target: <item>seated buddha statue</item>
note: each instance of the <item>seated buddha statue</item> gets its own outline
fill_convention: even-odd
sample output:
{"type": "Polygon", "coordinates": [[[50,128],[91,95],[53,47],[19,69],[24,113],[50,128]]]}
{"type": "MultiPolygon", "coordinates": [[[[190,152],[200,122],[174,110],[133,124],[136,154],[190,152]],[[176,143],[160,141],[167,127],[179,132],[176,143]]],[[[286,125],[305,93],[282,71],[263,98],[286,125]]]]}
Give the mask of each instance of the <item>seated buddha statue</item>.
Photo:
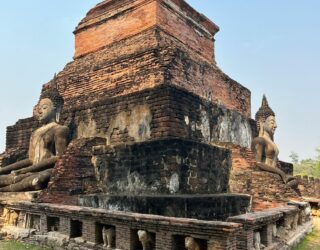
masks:
{"type": "Polygon", "coordinates": [[[43,94],[37,108],[37,115],[40,122],[41,126],[33,132],[30,138],[29,145],[28,158],[24,160],[0,168],[0,192],[9,192],[32,191],[43,189],[47,184],[51,176],[52,170],[59,156],[63,154],[66,149],[68,143],[69,131],[68,127],[60,125],[59,122],[60,113],[64,102],[56,87],[55,78],[43,94]]]}
{"type": "Polygon", "coordinates": [[[289,185],[293,185],[294,177],[288,175],[281,170],[279,166],[279,159],[278,161],[279,150],[277,146],[274,142],[274,135],[277,125],[274,112],[269,106],[267,99],[264,95],[263,97],[262,104],[255,117],[259,134],[252,142],[252,150],[255,156],[256,164],[261,170],[266,171],[280,175],[281,178],[284,183],[289,185]]]}

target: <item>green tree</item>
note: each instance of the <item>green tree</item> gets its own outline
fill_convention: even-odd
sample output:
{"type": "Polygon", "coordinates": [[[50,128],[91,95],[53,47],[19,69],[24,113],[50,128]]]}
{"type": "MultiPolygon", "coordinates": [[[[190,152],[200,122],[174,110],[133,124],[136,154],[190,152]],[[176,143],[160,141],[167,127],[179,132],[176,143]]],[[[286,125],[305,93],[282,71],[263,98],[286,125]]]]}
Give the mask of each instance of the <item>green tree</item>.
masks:
{"type": "Polygon", "coordinates": [[[293,152],[291,153],[290,157],[292,160],[293,165],[294,163],[294,174],[297,175],[306,175],[315,177],[320,178],[320,147],[316,149],[317,154],[315,158],[316,159],[304,159],[300,161],[299,160],[298,154],[297,154],[293,152]]]}
{"type": "Polygon", "coordinates": [[[299,162],[299,156],[296,152],[292,151],[291,152],[291,153],[289,157],[290,157],[293,164],[298,164],[299,162]]]}

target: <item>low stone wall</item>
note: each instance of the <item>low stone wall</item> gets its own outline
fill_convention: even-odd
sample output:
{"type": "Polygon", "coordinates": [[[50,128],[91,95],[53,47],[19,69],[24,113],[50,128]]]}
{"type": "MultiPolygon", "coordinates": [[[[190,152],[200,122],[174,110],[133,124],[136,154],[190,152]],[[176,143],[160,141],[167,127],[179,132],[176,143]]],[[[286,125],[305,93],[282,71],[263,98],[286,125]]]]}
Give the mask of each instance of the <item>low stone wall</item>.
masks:
{"type": "MultiPolygon", "coordinates": [[[[184,248],[184,242],[186,237],[192,237],[204,249],[214,250],[227,249],[236,250],[237,239],[236,237],[242,228],[241,224],[230,222],[207,221],[150,215],[144,214],[117,212],[112,212],[101,209],[97,209],[74,206],[67,206],[48,204],[18,203],[6,207],[19,213],[19,218],[40,218],[39,226],[29,223],[34,228],[38,227],[39,232],[34,236],[32,236],[34,242],[45,244],[54,241],[61,246],[66,246],[72,242],[72,244],[80,244],[90,249],[98,249],[103,245],[102,236],[102,230],[103,226],[113,230],[115,235],[115,239],[112,243],[112,249],[134,250],[143,248],[139,240],[138,235],[139,230],[145,231],[152,241],[152,246],[150,249],[164,250],[173,249],[180,250],[184,248]]],[[[26,227],[26,223],[22,220],[17,220],[17,228],[26,227]]],[[[12,233],[12,224],[10,228],[12,233]]]]}
{"type": "Polygon", "coordinates": [[[289,249],[296,244],[308,233],[312,230],[311,211],[308,203],[292,203],[285,207],[246,214],[229,218],[227,222],[209,221],[124,212],[114,212],[98,209],[76,206],[67,206],[51,204],[15,203],[5,207],[15,215],[15,220],[9,220],[15,225],[7,225],[1,230],[17,237],[25,237],[26,241],[44,245],[56,245],[63,249],[77,249],[81,246],[87,249],[103,249],[103,235],[109,236],[111,249],[135,250],[142,249],[142,245],[149,243],[148,249],[165,250],[180,250],[185,248],[185,242],[193,241],[198,245],[200,250],[220,250],[224,249],[233,250],[255,249],[282,250],[289,249]],[[147,242],[140,238],[141,235],[146,235],[147,242]],[[30,236],[30,232],[36,233],[30,236]]]}
{"type": "Polygon", "coordinates": [[[270,209],[255,213],[250,213],[243,215],[228,218],[228,222],[235,222],[243,224],[243,228],[238,237],[237,249],[277,249],[275,250],[284,249],[290,249],[301,241],[312,230],[311,211],[310,207],[308,203],[299,203],[296,202],[292,203],[287,203],[290,205],[274,209],[270,209]]]}

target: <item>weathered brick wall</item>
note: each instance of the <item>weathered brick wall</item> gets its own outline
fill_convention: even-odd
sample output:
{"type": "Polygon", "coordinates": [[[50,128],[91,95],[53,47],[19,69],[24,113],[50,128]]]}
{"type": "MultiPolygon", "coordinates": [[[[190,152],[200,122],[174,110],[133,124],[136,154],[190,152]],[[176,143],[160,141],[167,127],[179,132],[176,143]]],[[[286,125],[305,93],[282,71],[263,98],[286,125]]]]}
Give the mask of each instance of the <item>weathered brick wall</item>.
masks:
{"type": "MultiPolygon", "coordinates": [[[[209,34],[214,35],[219,28],[206,18],[198,13],[183,1],[179,0],[172,1],[175,5],[160,0],[140,1],[106,1],[92,10],[79,26],[76,32],[76,36],[95,27],[107,24],[109,32],[103,32],[103,36],[116,32],[129,33],[120,41],[112,41],[98,50],[76,59],[65,67],[63,71],[58,74],[57,81],[60,93],[65,97],[65,113],[72,117],[71,108],[78,105],[89,105],[106,97],[119,96],[135,93],[164,84],[179,86],[206,99],[210,102],[218,103],[227,108],[238,112],[247,118],[250,117],[250,91],[228,77],[211,61],[204,57],[208,55],[213,58],[213,47],[209,46],[208,41],[213,45],[212,38],[208,38],[209,34]],[[154,12],[154,5],[156,10],[153,14],[158,24],[149,26],[136,23],[134,18],[122,18],[135,12],[138,16],[145,12],[152,13],[147,7],[152,6],[154,12]],[[108,25],[108,21],[113,22],[115,19],[130,26],[130,24],[143,26],[143,30],[134,29],[134,35],[115,26],[108,25]],[[132,5],[137,6],[127,11],[121,12],[132,5]]],[[[28,142],[31,132],[38,127],[38,123],[31,117],[20,121],[14,126],[8,127],[7,136],[7,150],[15,149],[24,150],[24,156],[28,146],[28,142]]],[[[102,38],[97,35],[88,36],[91,40],[90,44],[97,44],[102,38]]],[[[44,85],[43,91],[46,91],[48,85],[44,85]]]]}
{"type": "MultiPolygon", "coordinates": [[[[183,250],[186,237],[192,237],[200,245],[200,249],[215,250],[236,250],[254,249],[254,235],[258,233],[265,248],[272,250],[282,249],[297,243],[296,239],[306,234],[312,230],[312,224],[308,202],[294,202],[278,208],[265,210],[261,212],[249,213],[228,218],[227,222],[223,222],[207,220],[198,220],[187,218],[177,218],[127,212],[122,212],[85,207],[51,204],[23,203],[8,203],[4,206],[20,214],[22,218],[26,215],[36,214],[40,219],[40,233],[47,233],[53,224],[56,233],[71,239],[68,245],[67,239],[63,246],[59,245],[60,248],[67,249],[71,248],[102,249],[102,226],[114,229],[115,235],[115,242],[113,242],[113,248],[126,250],[130,249],[135,250],[142,247],[137,234],[138,230],[145,230],[152,240],[151,249],[162,250],[183,250]],[[77,244],[73,239],[78,236],[82,236],[83,242],[77,244]]],[[[49,239],[31,235],[26,241],[46,246],[52,238],[48,235],[49,239]]],[[[19,227],[24,227],[25,222],[21,220],[19,227]]]]}
{"type": "MultiPolygon", "coordinates": [[[[220,107],[184,90],[171,86],[160,86],[155,88],[112,98],[102,98],[97,102],[79,105],[64,111],[62,118],[62,122],[70,126],[74,138],[86,138],[97,136],[107,139],[110,145],[117,145],[142,141],[148,141],[171,137],[188,139],[201,142],[210,143],[227,144],[231,143],[249,147],[252,138],[257,133],[254,122],[245,118],[236,112],[220,107]],[[243,137],[243,131],[248,131],[247,136],[243,137]]],[[[262,200],[266,206],[273,206],[285,201],[292,197],[297,197],[296,193],[282,183],[279,176],[266,172],[262,172],[254,167],[253,157],[250,150],[241,147],[232,149],[233,165],[230,188],[231,192],[253,194],[258,201],[262,200]],[[270,202],[273,198],[277,202],[270,202]]],[[[29,139],[23,134],[29,123],[23,124],[19,123],[18,127],[11,127],[12,131],[16,131],[10,141],[27,148],[29,139]],[[15,135],[24,135],[19,138],[15,135]]],[[[56,200],[65,200],[65,190],[55,190],[56,200]]],[[[62,163],[68,165],[72,160],[76,161],[77,153],[73,156],[69,153],[68,160],[62,163]]],[[[93,153],[89,152],[86,161],[92,166],[89,157],[93,153]]],[[[83,185],[72,183],[74,191],[76,185],[83,185]]]]}
{"type": "Polygon", "coordinates": [[[75,60],[75,61],[67,65],[63,71],[58,74],[57,80],[60,91],[65,99],[67,107],[72,106],[77,102],[91,102],[105,96],[112,96],[123,95],[145,89],[154,87],[161,84],[173,84],[184,88],[213,102],[222,104],[229,109],[234,109],[249,118],[250,114],[250,91],[245,88],[227,76],[214,65],[210,64],[205,61],[189,48],[160,29],[155,28],[146,31],[119,43],[113,44],[104,49],[75,60]],[[83,99],[75,99],[81,95],[83,99]]]}
{"type": "Polygon", "coordinates": [[[95,51],[115,42],[118,42],[124,39],[135,35],[157,24],[157,17],[156,13],[157,7],[157,2],[155,1],[135,0],[137,1],[118,1],[123,2],[121,7],[118,2],[118,5],[116,9],[112,8],[106,9],[104,13],[97,18],[98,20],[93,19],[85,21],[82,21],[75,31],[75,58],[76,58],[95,51]],[[106,18],[103,20],[103,15],[106,18]],[[95,43],[92,42],[94,39],[95,43]],[[99,22],[94,23],[95,21],[99,22]]]}
{"type": "Polygon", "coordinates": [[[125,193],[136,194],[186,194],[194,193],[199,194],[222,193],[227,192],[230,163],[230,156],[228,150],[218,148],[194,142],[173,139],[157,141],[146,143],[114,147],[107,147],[103,153],[91,159],[91,150],[92,146],[103,141],[99,140],[94,140],[89,143],[86,139],[73,142],[65,154],[56,165],[47,189],[41,195],[39,201],[47,203],[70,204],[77,204],[77,194],[87,194],[101,192],[118,194],[125,193]]]}
{"type": "Polygon", "coordinates": [[[75,56],[76,58],[97,50],[103,47],[113,43],[135,35],[148,28],[157,26],[169,33],[183,42],[196,51],[209,62],[213,62],[214,58],[213,37],[219,28],[213,23],[190,7],[185,1],[177,0],[173,1],[151,0],[121,0],[117,1],[100,3],[88,13],[86,17],[82,20],[76,29],[75,34],[76,45],[75,56]],[[94,38],[96,43],[91,43],[94,38]]]}
{"type": "MultiPolygon", "coordinates": [[[[253,126],[252,126],[251,121],[242,116],[237,112],[226,109],[203,99],[182,89],[171,86],[164,85],[155,88],[123,96],[111,98],[101,98],[100,101],[88,104],[74,105],[72,108],[64,109],[61,119],[61,123],[70,127],[72,139],[98,136],[105,138],[109,138],[109,144],[113,145],[131,142],[159,139],[166,137],[176,137],[209,143],[214,142],[229,142],[247,147],[251,144],[253,126]]],[[[7,149],[13,149],[17,147],[28,148],[30,133],[26,134],[24,132],[33,130],[33,127],[29,128],[30,123],[21,121],[17,125],[10,128],[12,132],[8,133],[8,139],[10,142],[7,149]]]]}
{"type": "MultiPolygon", "coordinates": [[[[109,144],[114,145],[144,141],[148,141],[171,137],[182,138],[209,143],[213,141],[230,141],[236,139],[233,143],[250,144],[251,136],[251,129],[247,119],[235,112],[217,106],[181,89],[171,86],[160,86],[156,88],[113,98],[105,98],[91,104],[76,105],[71,109],[65,110],[62,115],[62,123],[70,127],[73,140],[67,151],[56,165],[51,182],[48,189],[41,198],[43,202],[53,202],[62,203],[77,204],[76,198],[66,198],[73,194],[97,191],[91,187],[96,186],[94,169],[91,160],[92,154],[91,150],[94,143],[86,145],[87,138],[94,137],[104,138],[103,145],[108,138],[109,144]],[[243,135],[246,130],[249,137],[243,138],[238,135],[243,135]],[[232,122],[240,125],[235,127],[231,126],[232,122]]],[[[16,143],[23,148],[28,148],[29,138],[23,134],[30,124],[25,119],[25,124],[21,123],[11,128],[15,133],[9,138],[14,149],[16,143]]],[[[193,186],[197,186],[196,175],[191,181],[193,186]]],[[[216,169],[217,177],[220,170],[216,169]]],[[[209,183],[219,183],[215,181],[209,183]]],[[[200,160],[203,157],[199,155],[200,160]]]]}
{"type": "Polygon", "coordinates": [[[200,22],[194,18],[198,13],[189,6],[185,1],[178,0],[174,1],[179,5],[172,4],[172,1],[163,1],[159,0],[157,7],[157,24],[160,28],[173,37],[179,40],[190,48],[210,63],[215,63],[214,36],[219,29],[216,25],[209,20],[202,16],[208,27],[203,27],[203,23],[200,22]]]}
{"type": "Polygon", "coordinates": [[[302,196],[310,198],[320,198],[320,179],[318,178],[311,177],[305,176],[296,176],[298,179],[298,184],[299,182],[298,188],[302,196]]]}
{"type": "Polygon", "coordinates": [[[97,145],[105,142],[105,140],[96,138],[97,139],[83,139],[73,141],[64,155],[59,160],[56,164],[47,189],[40,194],[38,201],[41,202],[61,204],[78,204],[77,194],[90,193],[95,193],[99,191],[95,174],[94,169],[91,162],[92,150],[93,145],[97,145]]]}
{"type": "Polygon", "coordinates": [[[174,194],[166,195],[157,194],[149,195],[144,195],[141,191],[141,195],[129,194],[114,194],[114,195],[102,193],[90,195],[81,195],[79,198],[79,206],[98,208],[109,210],[116,210],[145,214],[161,215],[163,216],[183,218],[191,218],[203,220],[214,220],[225,221],[228,217],[247,213],[251,208],[251,196],[249,195],[230,194],[226,193],[221,194],[189,195],[174,194]]]}
{"type": "Polygon", "coordinates": [[[64,70],[58,74],[58,82],[59,88],[66,101],[66,105],[72,106],[75,98],[82,95],[80,102],[97,100],[102,96],[111,96],[122,95],[163,84],[174,84],[216,103],[221,103],[230,109],[234,109],[246,116],[250,117],[250,91],[228,77],[216,66],[212,59],[208,60],[203,55],[213,58],[213,42],[206,32],[215,33],[218,28],[206,18],[198,14],[183,1],[176,1],[181,10],[171,6],[170,1],[165,3],[160,1],[149,1],[140,5],[138,1],[130,1],[125,8],[131,4],[138,7],[122,13],[121,4],[112,3],[113,7],[118,9],[104,9],[109,19],[105,22],[100,21],[101,16],[97,17],[99,19],[98,24],[91,24],[92,17],[80,24],[76,33],[76,39],[83,34],[88,38],[79,40],[88,41],[88,47],[97,44],[111,35],[120,37],[121,41],[111,41],[105,46],[96,51],[92,52],[81,58],[77,58],[66,66],[64,70]],[[123,18],[129,13],[140,11],[140,15],[147,17],[153,10],[148,10],[146,16],[144,8],[150,5],[157,5],[157,10],[152,15],[160,25],[144,25],[142,30],[133,30],[135,35],[130,35],[131,30],[130,25],[141,25],[132,17],[123,18]],[[117,25],[107,24],[119,19],[121,23],[130,28],[122,29],[117,25]],[[109,11],[118,13],[115,19],[111,18],[108,13],[109,11]],[[98,31],[101,26],[109,30],[100,34],[98,31]],[[180,17],[185,14],[190,16],[186,19],[180,17]],[[124,38],[116,34],[117,31],[123,34],[124,38]],[[197,27],[197,22],[201,23],[201,27],[197,27]],[[189,20],[196,19],[195,23],[189,20]],[[201,54],[198,50],[203,50],[201,54]]]}
{"type": "Polygon", "coordinates": [[[106,192],[117,194],[123,193],[148,194],[193,193],[223,193],[227,191],[230,162],[230,156],[228,150],[194,142],[177,139],[165,139],[163,140],[124,146],[113,147],[111,148],[107,147],[105,152],[96,156],[96,167],[102,183],[106,192]]]}
{"type": "Polygon", "coordinates": [[[9,151],[10,150],[18,149],[23,152],[27,152],[29,148],[29,141],[31,134],[35,129],[39,127],[39,122],[32,117],[33,118],[22,119],[18,121],[15,125],[7,127],[6,140],[6,147],[9,151]]]}

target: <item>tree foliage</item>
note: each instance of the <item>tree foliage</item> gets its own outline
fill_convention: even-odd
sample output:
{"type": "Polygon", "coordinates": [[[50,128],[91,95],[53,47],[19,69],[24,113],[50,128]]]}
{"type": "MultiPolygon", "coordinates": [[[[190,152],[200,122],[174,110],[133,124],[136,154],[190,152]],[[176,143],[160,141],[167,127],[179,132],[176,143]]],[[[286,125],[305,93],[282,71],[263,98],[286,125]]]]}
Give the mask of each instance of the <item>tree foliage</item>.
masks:
{"type": "Polygon", "coordinates": [[[303,176],[305,175],[312,176],[318,178],[320,178],[320,147],[316,149],[317,154],[315,158],[314,159],[308,158],[310,159],[305,159],[299,160],[299,156],[297,153],[293,152],[291,153],[290,157],[294,166],[294,175],[299,175],[303,176]]]}

